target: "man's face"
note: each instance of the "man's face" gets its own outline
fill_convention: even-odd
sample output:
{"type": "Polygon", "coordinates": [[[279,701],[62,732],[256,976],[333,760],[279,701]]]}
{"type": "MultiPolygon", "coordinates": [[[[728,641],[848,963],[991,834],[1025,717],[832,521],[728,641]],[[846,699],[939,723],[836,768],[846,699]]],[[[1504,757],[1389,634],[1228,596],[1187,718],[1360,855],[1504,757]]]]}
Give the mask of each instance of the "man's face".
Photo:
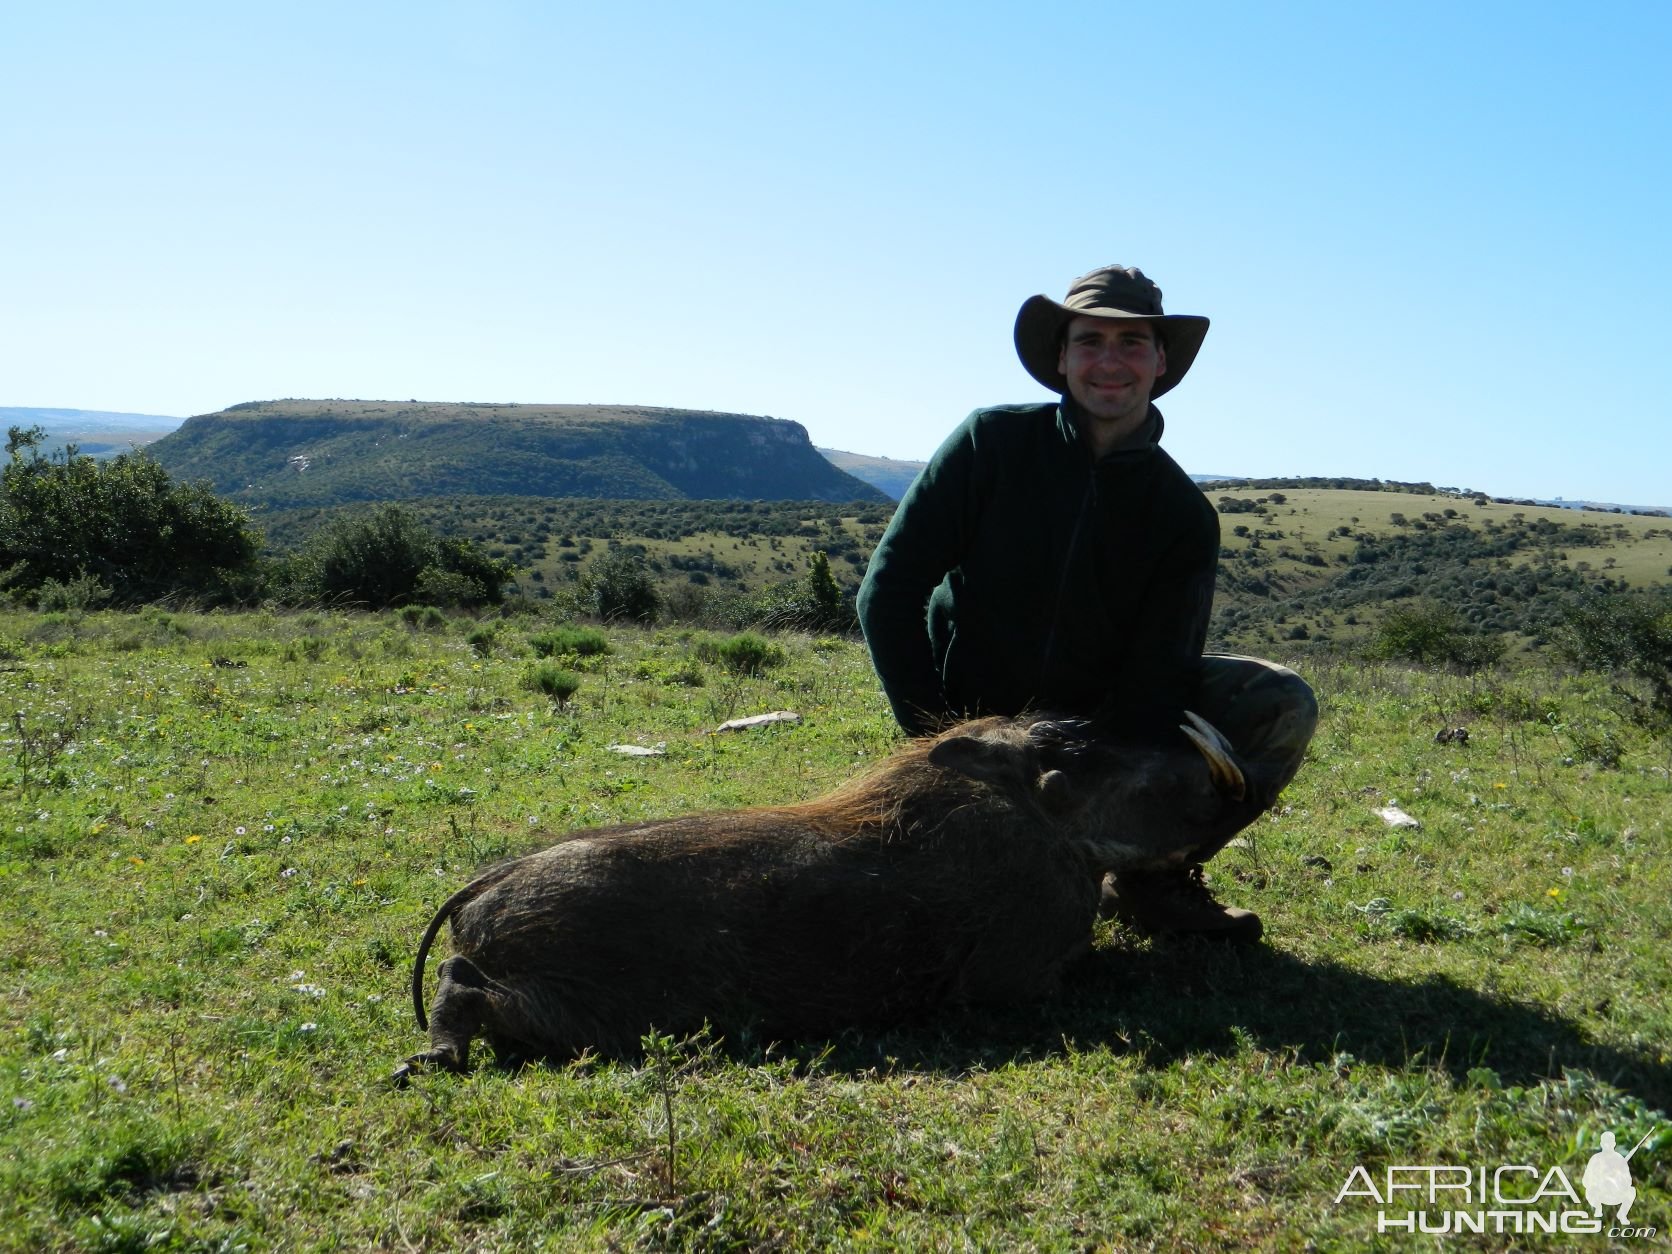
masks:
{"type": "Polygon", "coordinates": [[[1145,416],[1156,379],[1166,372],[1165,348],[1156,340],[1149,324],[1139,321],[1081,315],[1070,321],[1059,357],[1059,368],[1067,380],[1069,393],[1089,416],[1120,428],[1121,435],[1136,429],[1145,416]]]}

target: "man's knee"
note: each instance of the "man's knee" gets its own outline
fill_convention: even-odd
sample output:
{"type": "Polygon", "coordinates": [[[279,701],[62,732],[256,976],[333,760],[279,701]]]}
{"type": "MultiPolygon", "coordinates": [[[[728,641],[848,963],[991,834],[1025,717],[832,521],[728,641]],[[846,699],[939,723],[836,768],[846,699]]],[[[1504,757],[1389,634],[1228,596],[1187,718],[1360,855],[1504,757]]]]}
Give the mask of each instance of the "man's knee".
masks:
{"type": "Polygon", "coordinates": [[[1294,670],[1262,659],[1225,655],[1209,655],[1203,658],[1202,677],[1198,691],[1199,713],[1226,735],[1238,752],[1253,760],[1290,760],[1297,768],[1318,723],[1318,703],[1310,686],[1294,670]]]}

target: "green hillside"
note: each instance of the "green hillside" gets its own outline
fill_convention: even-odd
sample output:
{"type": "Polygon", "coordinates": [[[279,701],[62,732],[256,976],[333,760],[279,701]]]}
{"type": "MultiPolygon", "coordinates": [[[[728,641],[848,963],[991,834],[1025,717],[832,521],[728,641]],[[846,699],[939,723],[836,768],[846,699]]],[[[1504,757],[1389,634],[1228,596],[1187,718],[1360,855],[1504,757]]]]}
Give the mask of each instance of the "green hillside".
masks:
{"type": "Polygon", "coordinates": [[[278,508],[333,505],[347,502],[475,495],[665,499],[882,501],[882,492],[836,468],[818,454],[797,422],[747,415],[621,406],[478,404],[326,400],[285,400],[250,403],[191,419],[148,449],[171,474],[187,480],[207,479],[221,493],[240,503],[278,508]]]}
{"type": "MultiPolygon", "coordinates": [[[[1564,607],[1590,592],[1672,584],[1672,518],[1578,511],[1446,493],[1312,487],[1267,490],[1244,484],[1215,484],[1206,491],[1221,513],[1222,544],[1211,646],[1230,651],[1269,651],[1276,645],[1311,652],[1353,652],[1374,634],[1385,614],[1400,606],[1436,601],[1456,610],[1466,631],[1521,647],[1540,644],[1564,607]]],[[[643,554],[672,616],[700,620],[728,598],[745,596],[803,577],[813,551],[825,551],[836,580],[850,598],[893,511],[890,503],[562,500],[504,496],[440,498],[408,502],[424,523],[444,535],[472,540],[515,567],[523,594],[542,600],[572,596],[597,560],[623,547],[643,554]]],[[[316,509],[265,512],[256,517],[275,549],[295,549],[336,511],[316,509]]]]}

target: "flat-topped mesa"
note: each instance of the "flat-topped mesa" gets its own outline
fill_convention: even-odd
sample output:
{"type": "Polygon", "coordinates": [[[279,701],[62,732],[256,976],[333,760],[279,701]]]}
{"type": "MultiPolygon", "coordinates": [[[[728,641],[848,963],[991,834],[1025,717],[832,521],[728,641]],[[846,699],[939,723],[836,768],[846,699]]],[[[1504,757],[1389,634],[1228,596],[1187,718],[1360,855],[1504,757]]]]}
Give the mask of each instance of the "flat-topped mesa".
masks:
{"type": "Polygon", "coordinates": [[[216,491],[237,501],[280,508],[444,496],[526,496],[646,499],[885,501],[884,493],[831,465],[814,447],[801,423],[763,416],[622,405],[513,404],[294,399],[243,403],[217,413],[195,416],[149,447],[153,456],[177,478],[211,481],[216,491]],[[307,473],[297,474],[296,458],[307,459],[307,473]]]}

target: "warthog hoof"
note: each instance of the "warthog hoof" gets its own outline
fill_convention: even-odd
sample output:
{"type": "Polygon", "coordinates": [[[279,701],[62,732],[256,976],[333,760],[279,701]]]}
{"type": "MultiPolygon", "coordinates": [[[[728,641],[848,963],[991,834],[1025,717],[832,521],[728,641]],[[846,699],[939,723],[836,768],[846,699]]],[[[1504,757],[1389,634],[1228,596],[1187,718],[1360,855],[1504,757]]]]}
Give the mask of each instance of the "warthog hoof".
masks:
{"type": "Polygon", "coordinates": [[[437,1047],[409,1057],[391,1073],[389,1080],[396,1088],[404,1088],[416,1074],[429,1070],[443,1070],[462,1073],[468,1070],[468,1057],[456,1049],[445,1047],[437,1047]]]}

